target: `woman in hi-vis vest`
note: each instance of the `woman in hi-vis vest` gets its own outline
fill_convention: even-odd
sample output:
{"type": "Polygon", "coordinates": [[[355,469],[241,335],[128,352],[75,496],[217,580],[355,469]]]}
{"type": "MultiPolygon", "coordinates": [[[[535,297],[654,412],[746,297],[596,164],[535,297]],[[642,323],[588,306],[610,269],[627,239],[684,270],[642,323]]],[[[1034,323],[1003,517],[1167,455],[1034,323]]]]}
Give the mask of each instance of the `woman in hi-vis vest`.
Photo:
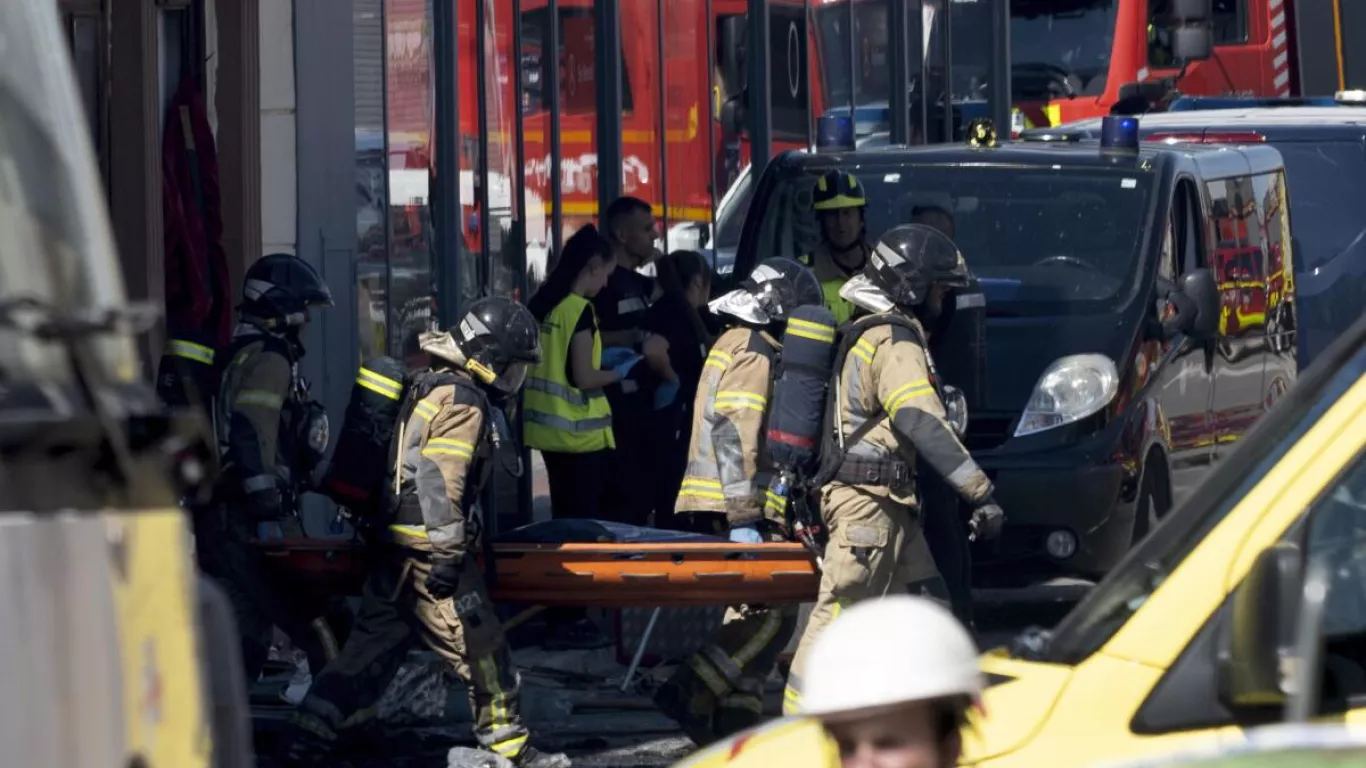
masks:
{"type": "MultiPolygon", "coordinates": [[[[610,245],[590,223],[576,232],[565,244],[559,262],[527,305],[541,324],[542,361],[529,373],[523,392],[524,441],[527,446],[541,451],[548,478],[553,518],[611,518],[601,508],[611,477],[614,444],[611,410],[602,388],[621,380],[640,358],[637,354],[615,361],[615,367],[604,371],[601,339],[591,299],[603,288],[616,265],[610,245]]],[[[598,648],[610,643],[582,609],[562,608],[547,612],[547,635],[543,644],[548,650],[598,648]]]]}
{"type": "Polygon", "coordinates": [[[548,476],[553,518],[601,518],[601,503],[611,476],[611,450],[616,446],[611,427],[611,411],[602,388],[620,380],[639,357],[616,361],[616,367],[603,370],[603,350],[591,299],[602,289],[616,264],[610,246],[593,225],[584,226],[565,243],[559,262],[529,303],[529,308],[541,323],[542,361],[528,374],[523,401],[525,444],[541,452],[548,476]]]}

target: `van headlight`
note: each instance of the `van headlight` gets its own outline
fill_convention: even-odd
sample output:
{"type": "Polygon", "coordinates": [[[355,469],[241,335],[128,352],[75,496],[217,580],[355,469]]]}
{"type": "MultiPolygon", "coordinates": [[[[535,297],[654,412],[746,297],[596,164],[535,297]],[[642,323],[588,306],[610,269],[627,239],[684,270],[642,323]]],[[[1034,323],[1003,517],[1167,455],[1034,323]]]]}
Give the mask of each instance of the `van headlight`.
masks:
{"type": "Polygon", "coordinates": [[[1052,363],[1043,373],[1033,391],[1014,435],[1018,437],[1035,433],[1077,421],[1098,412],[1112,401],[1118,390],[1118,373],[1114,362],[1103,354],[1081,354],[1062,357],[1052,363]]]}

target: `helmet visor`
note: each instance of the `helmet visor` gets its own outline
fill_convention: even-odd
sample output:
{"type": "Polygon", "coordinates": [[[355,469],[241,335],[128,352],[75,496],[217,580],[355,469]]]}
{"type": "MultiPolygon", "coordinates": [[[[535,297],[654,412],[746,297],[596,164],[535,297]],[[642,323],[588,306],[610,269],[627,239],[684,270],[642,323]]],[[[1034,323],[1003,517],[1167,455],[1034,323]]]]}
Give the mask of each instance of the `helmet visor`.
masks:
{"type": "Polygon", "coordinates": [[[531,364],[525,361],[514,361],[508,365],[495,383],[496,387],[510,395],[515,394],[521,389],[527,377],[531,364]]]}
{"type": "Polygon", "coordinates": [[[878,288],[866,274],[860,274],[847,281],[839,292],[840,297],[867,311],[875,313],[887,312],[894,308],[895,304],[882,290],[878,288]]]}
{"type": "Polygon", "coordinates": [[[746,322],[758,325],[767,325],[773,320],[762,307],[757,298],[746,289],[737,289],[725,294],[710,302],[708,306],[711,311],[719,315],[730,315],[746,322]]]}

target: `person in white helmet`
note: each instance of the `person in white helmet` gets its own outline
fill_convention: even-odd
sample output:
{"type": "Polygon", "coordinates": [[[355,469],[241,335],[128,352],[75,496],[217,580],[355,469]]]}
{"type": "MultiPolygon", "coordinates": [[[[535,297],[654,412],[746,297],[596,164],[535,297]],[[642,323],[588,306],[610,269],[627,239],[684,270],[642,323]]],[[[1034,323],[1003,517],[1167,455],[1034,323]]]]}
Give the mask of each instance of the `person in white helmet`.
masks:
{"type": "Polygon", "coordinates": [[[819,720],[838,748],[842,768],[950,768],[957,764],[962,750],[961,734],[971,710],[979,704],[984,683],[973,638],[946,608],[926,598],[894,596],[861,603],[842,613],[816,641],[809,662],[802,714],[819,720]]]}

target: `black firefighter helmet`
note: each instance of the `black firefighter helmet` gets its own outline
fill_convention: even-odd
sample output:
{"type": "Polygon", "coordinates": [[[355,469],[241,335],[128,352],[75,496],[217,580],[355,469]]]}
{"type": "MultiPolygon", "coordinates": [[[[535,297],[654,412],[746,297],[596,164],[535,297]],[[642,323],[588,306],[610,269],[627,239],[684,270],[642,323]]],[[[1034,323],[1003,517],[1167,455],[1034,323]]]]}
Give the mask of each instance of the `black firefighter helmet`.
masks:
{"type": "Polygon", "coordinates": [[[840,295],[863,308],[873,311],[888,311],[889,304],[904,308],[914,308],[925,302],[933,285],[942,285],[954,289],[967,288],[973,279],[958,248],[949,237],[936,229],[922,224],[908,224],[895,227],[885,233],[873,249],[863,274],[847,282],[840,295]]]}
{"type": "Polygon", "coordinates": [[[793,259],[778,257],[761,261],[738,288],[712,301],[709,306],[712,312],[731,316],[753,325],[763,326],[786,321],[797,307],[808,305],[821,306],[824,300],[820,283],[810,269],[793,259]]]}
{"type": "MultiPolygon", "coordinates": [[[[464,359],[464,366],[479,382],[500,395],[513,395],[522,387],[529,369],[541,360],[540,325],[528,309],[514,300],[504,297],[486,297],[476,301],[462,317],[452,338],[464,359]]],[[[423,348],[434,354],[440,353],[425,343],[423,348]]]]}
{"type": "Polygon", "coordinates": [[[252,264],[245,274],[243,285],[243,300],[240,308],[243,313],[263,323],[272,330],[283,330],[304,325],[310,307],[331,307],[334,303],[329,288],[315,269],[297,256],[281,253],[275,253],[263,257],[252,264]]]}

